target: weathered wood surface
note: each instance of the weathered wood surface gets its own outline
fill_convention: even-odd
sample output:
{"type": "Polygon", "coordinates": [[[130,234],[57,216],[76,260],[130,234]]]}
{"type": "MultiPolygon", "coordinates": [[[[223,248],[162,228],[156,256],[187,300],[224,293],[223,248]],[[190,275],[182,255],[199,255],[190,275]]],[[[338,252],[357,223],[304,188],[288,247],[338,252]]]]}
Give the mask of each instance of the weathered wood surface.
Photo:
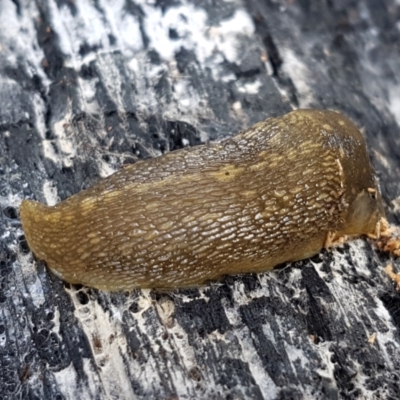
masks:
{"type": "Polygon", "coordinates": [[[127,163],[189,145],[229,136],[259,120],[300,107],[333,108],[346,114],[363,129],[377,170],[390,220],[399,225],[400,207],[400,41],[400,5],[394,0],[327,1],[311,0],[183,1],[85,0],[1,0],[0,5],[0,283],[0,399],[221,399],[400,399],[400,294],[382,268],[390,261],[366,240],[360,240],[273,273],[235,277],[198,289],[161,293],[148,290],[110,294],[82,287],[70,287],[48,273],[43,263],[36,263],[25,244],[17,210],[22,198],[32,198],[52,204],[90,185],[127,163]]]}

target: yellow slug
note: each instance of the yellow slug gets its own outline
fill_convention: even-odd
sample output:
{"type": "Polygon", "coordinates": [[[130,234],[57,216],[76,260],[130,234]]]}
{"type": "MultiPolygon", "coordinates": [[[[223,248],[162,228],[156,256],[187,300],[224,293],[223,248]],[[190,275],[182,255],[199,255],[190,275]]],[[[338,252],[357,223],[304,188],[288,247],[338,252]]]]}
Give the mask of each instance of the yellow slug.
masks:
{"type": "Polygon", "coordinates": [[[336,112],[312,110],[297,110],[278,118],[270,118],[231,138],[215,143],[175,151],[161,157],[135,163],[100,181],[95,185],[52,207],[28,200],[22,202],[20,211],[22,224],[29,246],[38,258],[46,261],[49,268],[60,278],[71,283],[78,283],[106,290],[141,288],[171,288],[198,285],[226,274],[266,271],[281,263],[303,259],[318,253],[333,237],[374,233],[383,213],[381,198],[368,157],[363,137],[351,121],[336,112]]]}

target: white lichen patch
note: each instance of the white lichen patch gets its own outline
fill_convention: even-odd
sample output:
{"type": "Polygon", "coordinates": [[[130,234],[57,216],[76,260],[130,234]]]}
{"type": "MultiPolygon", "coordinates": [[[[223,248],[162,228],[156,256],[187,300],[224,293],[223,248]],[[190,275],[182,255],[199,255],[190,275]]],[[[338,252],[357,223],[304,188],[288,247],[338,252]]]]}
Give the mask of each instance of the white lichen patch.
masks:
{"type": "MultiPolygon", "coordinates": [[[[80,398],[85,399],[85,398],[89,399],[99,395],[100,392],[105,399],[107,394],[104,394],[100,379],[96,372],[96,368],[91,360],[86,358],[82,359],[83,369],[86,373],[87,379],[85,385],[76,385],[80,378],[72,362],[68,367],[54,373],[54,378],[63,394],[66,400],[74,400],[80,398]]],[[[125,390],[121,390],[121,395],[125,394],[125,390]]]]}
{"type": "MultiPolygon", "coordinates": [[[[129,379],[124,361],[121,355],[128,352],[126,337],[123,333],[120,321],[113,315],[107,314],[97,301],[91,301],[87,304],[81,305],[77,296],[78,292],[74,289],[70,289],[71,298],[75,306],[75,314],[81,325],[91,347],[94,360],[102,370],[103,376],[101,383],[102,389],[108,398],[113,398],[113,394],[118,387],[121,398],[135,398],[132,388],[128,383],[129,379]]],[[[58,377],[60,381],[65,380],[71,372],[70,370],[59,371],[58,377]]],[[[94,366],[90,363],[86,363],[87,375],[92,377],[96,375],[92,373],[94,366]]]]}
{"type": "Polygon", "coordinates": [[[313,78],[308,68],[292,49],[283,47],[279,49],[282,57],[283,62],[282,66],[283,70],[291,79],[294,83],[296,87],[299,98],[300,103],[300,107],[306,107],[313,102],[314,98],[312,84],[311,86],[311,81],[313,78]]]}
{"type": "Polygon", "coordinates": [[[45,180],[43,183],[43,195],[46,201],[46,205],[52,206],[56,204],[59,200],[57,188],[54,181],[49,180],[45,180]]]}

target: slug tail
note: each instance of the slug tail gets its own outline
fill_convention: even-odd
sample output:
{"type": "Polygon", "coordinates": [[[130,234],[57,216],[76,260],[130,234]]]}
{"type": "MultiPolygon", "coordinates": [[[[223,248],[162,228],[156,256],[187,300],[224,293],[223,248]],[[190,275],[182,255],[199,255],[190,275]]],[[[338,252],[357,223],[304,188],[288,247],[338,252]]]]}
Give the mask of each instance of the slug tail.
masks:
{"type": "Polygon", "coordinates": [[[38,202],[29,200],[23,200],[20,207],[20,218],[27,242],[32,252],[40,259],[46,259],[46,248],[48,248],[47,244],[51,238],[49,238],[47,234],[49,226],[49,216],[51,207],[38,202]]]}
{"type": "Polygon", "coordinates": [[[85,269],[85,264],[76,259],[76,252],[79,253],[79,249],[74,252],[68,247],[68,243],[72,243],[77,234],[73,224],[70,224],[70,218],[74,219],[74,215],[70,216],[68,207],[50,206],[45,205],[35,201],[25,200],[21,203],[20,212],[20,217],[22,225],[29,247],[38,259],[46,261],[47,266],[56,276],[73,284],[83,282],[81,271],[85,269]]]}

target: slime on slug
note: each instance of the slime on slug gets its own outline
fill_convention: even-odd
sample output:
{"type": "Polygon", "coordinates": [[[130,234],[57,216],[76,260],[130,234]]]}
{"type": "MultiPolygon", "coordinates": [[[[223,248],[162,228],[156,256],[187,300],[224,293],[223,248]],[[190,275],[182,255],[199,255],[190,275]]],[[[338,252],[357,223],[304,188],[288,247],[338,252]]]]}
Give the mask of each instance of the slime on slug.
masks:
{"type": "Polygon", "coordinates": [[[45,260],[49,268],[63,280],[107,290],[142,288],[173,288],[198,285],[227,274],[266,271],[281,263],[311,257],[340,236],[373,234],[384,215],[380,194],[368,156],[363,136],[351,121],[334,111],[298,110],[277,118],[270,118],[231,138],[219,142],[175,151],[160,157],[138,162],[120,170],[91,187],[51,207],[33,201],[23,200],[20,212],[22,224],[30,248],[39,259],[45,260]]]}

